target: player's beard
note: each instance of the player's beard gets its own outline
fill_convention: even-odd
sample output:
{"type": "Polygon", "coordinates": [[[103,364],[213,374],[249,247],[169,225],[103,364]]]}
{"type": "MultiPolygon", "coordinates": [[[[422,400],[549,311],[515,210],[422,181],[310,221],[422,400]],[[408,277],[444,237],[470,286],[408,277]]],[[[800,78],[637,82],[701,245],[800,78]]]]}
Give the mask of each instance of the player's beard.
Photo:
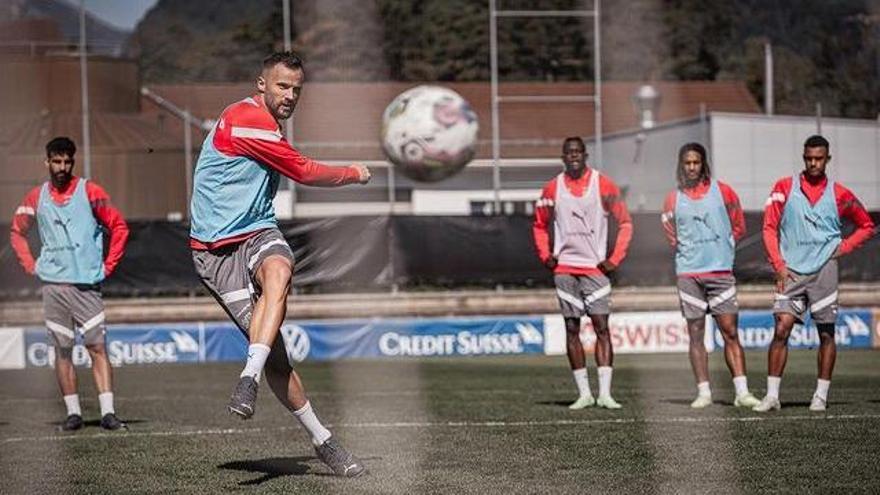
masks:
{"type": "Polygon", "coordinates": [[[55,186],[63,186],[69,183],[72,178],[72,171],[59,171],[52,173],[52,181],[55,186]]]}

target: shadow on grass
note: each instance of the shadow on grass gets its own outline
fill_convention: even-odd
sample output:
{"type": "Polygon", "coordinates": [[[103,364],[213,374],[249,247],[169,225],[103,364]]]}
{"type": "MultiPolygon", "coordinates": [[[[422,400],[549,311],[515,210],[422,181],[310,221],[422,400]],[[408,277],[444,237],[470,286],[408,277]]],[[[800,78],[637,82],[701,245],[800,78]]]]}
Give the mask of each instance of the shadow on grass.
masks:
{"type": "MultiPolygon", "coordinates": [[[[125,424],[129,426],[146,423],[150,423],[148,420],[138,419],[126,419],[120,418],[125,424]]],[[[100,428],[100,419],[93,419],[84,421],[84,427],[93,427],[100,428]]],[[[60,428],[64,421],[55,421],[46,423],[60,428]]]]}
{"type": "Polygon", "coordinates": [[[536,404],[539,405],[546,405],[560,407],[568,407],[574,400],[556,400],[554,401],[537,401],[536,404]]]}
{"type": "MultiPolygon", "coordinates": [[[[780,403],[783,408],[792,407],[803,407],[808,408],[810,404],[810,401],[784,401],[780,403]]],[[[836,406],[847,405],[852,402],[846,401],[828,401],[826,406],[836,406]]]]}
{"type": "Polygon", "coordinates": [[[233,461],[219,465],[218,469],[222,469],[262,474],[262,476],[249,480],[239,482],[239,485],[244,486],[258,485],[273,479],[284,476],[300,476],[308,474],[318,476],[332,476],[332,473],[316,471],[304,463],[318,459],[313,456],[303,456],[301,457],[277,457],[255,460],[233,461]]]}

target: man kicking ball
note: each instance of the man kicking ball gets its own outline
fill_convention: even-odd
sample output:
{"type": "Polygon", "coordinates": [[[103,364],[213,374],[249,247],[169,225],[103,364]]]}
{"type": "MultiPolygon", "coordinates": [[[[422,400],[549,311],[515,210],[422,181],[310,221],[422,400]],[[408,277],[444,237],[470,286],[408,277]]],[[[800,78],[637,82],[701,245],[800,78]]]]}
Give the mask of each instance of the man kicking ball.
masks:
{"type": "Polygon", "coordinates": [[[256,83],[257,93],[226,108],[205,140],[195,169],[190,241],[195,267],[204,284],[249,340],[247,361],[230,399],[228,410],[245,420],[254,414],[258,386],[263,372],[272,391],[308,432],[319,458],[339,476],[356,477],[366,472],[362,463],[344,449],[319,420],[306,396],[301,380],[289,361],[279,329],[286,315],[286,300],[290,289],[294,263],[294,254],[277,227],[272,203],[281,174],[305,185],[330,187],[369,182],[371,172],[362,165],[339,167],[326,166],[300,154],[281,135],[280,122],[291,117],[301,94],[305,75],[301,59],[293,52],[279,52],[266,57],[256,83]]]}

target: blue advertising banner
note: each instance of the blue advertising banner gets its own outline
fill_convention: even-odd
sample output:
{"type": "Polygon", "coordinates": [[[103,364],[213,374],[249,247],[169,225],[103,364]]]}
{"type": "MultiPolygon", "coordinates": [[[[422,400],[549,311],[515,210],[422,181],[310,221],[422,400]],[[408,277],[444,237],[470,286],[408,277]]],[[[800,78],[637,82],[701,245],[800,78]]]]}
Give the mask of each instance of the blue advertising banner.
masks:
{"type": "Polygon", "coordinates": [[[306,358],[320,360],[354,357],[366,358],[377,357],[477,356],[482,355],[544,353],[543,317],[482,317],[476,318],[386,319],[374,319],[366,321],[334,322],[315,321],[285,324],[282,328],[290,358],[295,362],[306,358]]]}
{"type": "MultiPolygon", "coordinates": [[[[872,318],[871,309],[840,309],[835,332],[835,338],[838,348],[870,348],[872,344],[871,338],[872,318]]],[[[766,349],[773,338],[774,330],[774,318],[771,311],[739,311],[739,321],[740,341],[745,349],[766,349]]],[[[789,348],[794,349],[813,348],[819,346],[819,337],[814,323],[808,317],[804,325],[796,324],[791,333],[789,340],[789,348]]],[[[723,348],[723,339],[713,320],[712,327],[717,348],[723,348]]]]}
{"type": "MultiPolygon", "coordinates": [[[[391,357],[467,356],[507,354],[539,354],[544,352],[543,317],[482,317],[474,318],[388,319],[286,322],[280,329],[290,361],[391,357]]],[[[246,358],[247,341],[239,330],[230,323],[198,323],[142,325],[109,325],[107,331],[108,351],[112,365],[182,363],[228,361],[242,361],[246,358]]],[[[54,365],[54,351],[44,327],[25,329],[25,359],[27,367],[45,367],[54,365]]],[[[83,346],[76,346],[72,357],[76,366],[90,366],[89,354],[83,346]]]]}
{"type": "MultiPolygon", "coordinates": [[[[116,366],[138,364],[191,363],[203,361],[201,339],[198,324],[135,325],[112,325],[107,327],[107,350],[111,365],[116,366]]],[[[44,367],[53,365],[55,357],[55,350],[51,343],[46,328],[37,327],[25,329],[25,348],[26,366],[31,367],[44,367]]],[[[82,346],[76,345],[73,351],[73,361],[76,366],[90,366],[91,362],[87,350],[82,346]]]]}

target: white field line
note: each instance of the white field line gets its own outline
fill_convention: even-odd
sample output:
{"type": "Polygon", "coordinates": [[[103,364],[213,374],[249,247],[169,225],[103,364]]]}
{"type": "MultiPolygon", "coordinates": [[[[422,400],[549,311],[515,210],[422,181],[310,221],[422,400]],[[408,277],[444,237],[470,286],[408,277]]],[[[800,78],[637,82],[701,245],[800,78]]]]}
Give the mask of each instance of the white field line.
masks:
{"type": "MultiPolygon", "coordinates": [[[[801,421],[809,422],[820,421],[880,420],[880,414],[842,414],[840,415],[801,415],[783,416],[777,415],[734,417],[691,417],[647,418],[617,418],[572,420],[520,421],[402,422],[372,422],[328,424],[328,428],[347,429],[392,429],[415,428],[518,428],[560,426],[582,426],[608,424],[700,424],[801,421]]],[[[141,437],[175,437],[246,434],[300,430],[299,426],[292,425],[266,428],[215,428],[192,430],[152,431],[139,432],[134,431],[110,433],[80,434],[65,434],[41,436],[10,437],[3,439],[0,443],[89,440],[97,438],[114,438],[121,439],[141,437]]]]}

